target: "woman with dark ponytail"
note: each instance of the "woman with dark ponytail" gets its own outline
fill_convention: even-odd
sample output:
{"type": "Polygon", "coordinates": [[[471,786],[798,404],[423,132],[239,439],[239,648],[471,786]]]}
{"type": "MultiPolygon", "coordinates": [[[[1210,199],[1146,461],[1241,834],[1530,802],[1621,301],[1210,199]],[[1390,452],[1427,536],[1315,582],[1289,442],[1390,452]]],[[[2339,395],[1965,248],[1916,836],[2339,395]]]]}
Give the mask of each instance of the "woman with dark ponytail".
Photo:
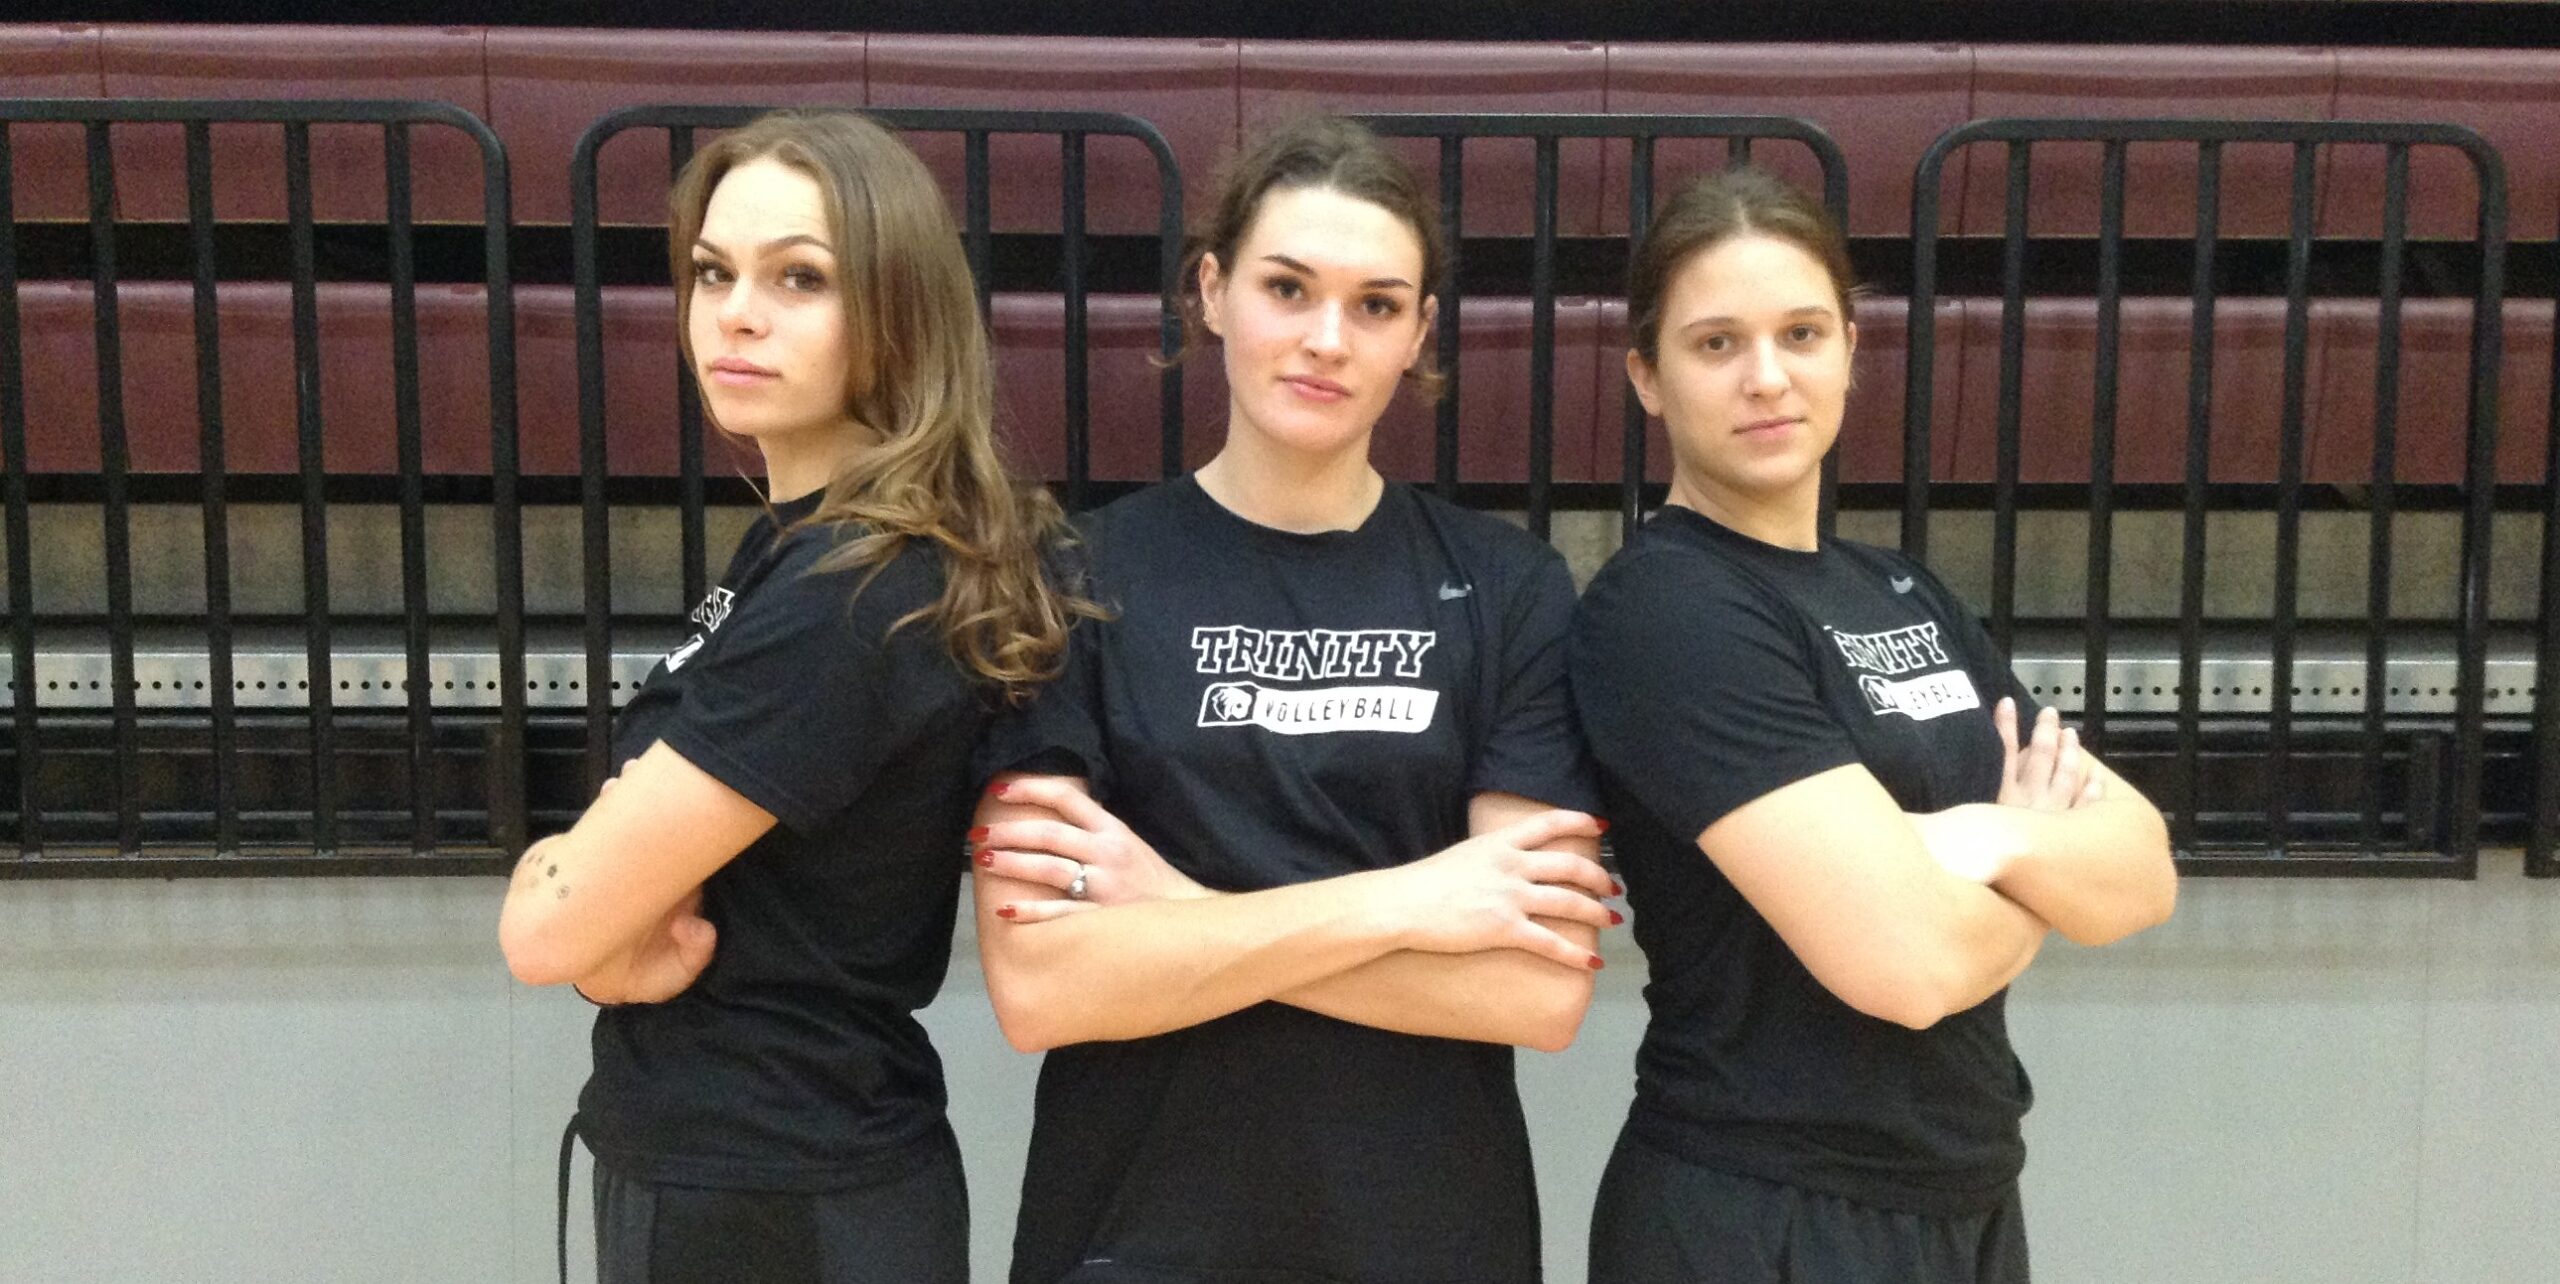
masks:
{"type": "Polygon", "coordinates": [[[1218,1280],[1267,1284],[1519,1284],[1539,1277],[1537,1208],[1511,1046],[1563,1047],[1587,1006],[1611,881],[1593,859],[1599,827],[1564,688],[1562,645],[1574,593],[1561,556],[1515,527],[1382,479],[1368,459],[1376,422],[1420,361],[1443,277],[1436,217],[1407,168],[1355,123],[1318,118],[1281,128],[1238,156],[1191,247],[1187,309],[1195,340],[1218,343],[1231,395],[1222,450],[1196,473],[1111,504],[1087,525],[1092,594],[1116,616],[1076,630],[1065,674],[990,732],[976,894],[981,949],[998,1020],[1018,1048],[1045,1050],[1012,1272],[1019,1284],[1218,1280]]]}
{"type": "Polygon", "coordinates": [[[2024,1284],[2028,1264],[2017,1191],[2028,1084],[2005,1033],[2002,996],[2052,930],[2084,945],[2112,941],[2167,918],[2176,892],[2165,828],[2158,811],[2035,704],[1964,604],[1917,561],[1820,533],[1820,467],[1841,426],[1857,332],[1845,241],[1818,202],[1747,166],[1701,181],[1661,209],[1633,256],[1627,372],[1646,408],[1665,420],[1674,460],[1668,502],[1593,580],[1573,626],[1571,685],[1595,758],[1651,979],[1635,1102],[1595,1204],[1590,1257],[1593,1284],[2024,1284]]]}

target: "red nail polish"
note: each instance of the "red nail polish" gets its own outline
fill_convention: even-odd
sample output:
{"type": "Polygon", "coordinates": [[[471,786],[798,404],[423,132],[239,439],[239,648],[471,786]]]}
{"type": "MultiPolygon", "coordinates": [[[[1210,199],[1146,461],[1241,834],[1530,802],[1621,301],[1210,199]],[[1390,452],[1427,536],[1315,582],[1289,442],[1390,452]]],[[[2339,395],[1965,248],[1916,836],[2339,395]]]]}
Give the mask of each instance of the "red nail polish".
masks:
{"type": "Polygon", "coordinates": [[[1005,905],[998,908],[996,912],[998,917],[1006,919],[1013,919],[1017,913],[1016,907],[1012,905],[1005,905]]]}
{"type": "Polygon", "coordinates": [[[1624,891],[1623,884],[1613,878],[1612,883],[1612,896],[1624,896],[1624,891]]]}
{"type": "Polygon", "coordinates": [[[993,863],[993,853],[991,849],[980,848],[974,854],[976,863],[983,867],[991,867],[993,863]]]}
{"type": "Polygon", "coordinates": [[[1615,926],[1623,924],[1624,920],[1624,916],[1618,911],[1612,910],[1609,913],[1609,919],[1610,925],[1615,926]]]}
{"type": "Polygon", "coordinates": [[[1596,954],[1589,956],[1588,963],[1589,968],[1596,971],[1602,969],[1604,965],[1603,959],[1599,955],[1596,954]]]}
{"type": "Polygon", "coordinates": [[[1595,821],[1597,828],[1600,832],[1605,834],[1611,826],[1611,822],[1606,819],[1596,819],[1595,821]]]}
{"type": "Polygon", "coordinates": [[[976,842],[984,840],[987,836],[989,831],[987,826],[976,826],[969,830],[966,836],[969,841],[976,842]]]}
{"type": "Polygon", "coordinates": [[[989,792],[998,799],[1006,796],[1010,786],[1009,782],[999,782],[991,787],[989,792]]]}

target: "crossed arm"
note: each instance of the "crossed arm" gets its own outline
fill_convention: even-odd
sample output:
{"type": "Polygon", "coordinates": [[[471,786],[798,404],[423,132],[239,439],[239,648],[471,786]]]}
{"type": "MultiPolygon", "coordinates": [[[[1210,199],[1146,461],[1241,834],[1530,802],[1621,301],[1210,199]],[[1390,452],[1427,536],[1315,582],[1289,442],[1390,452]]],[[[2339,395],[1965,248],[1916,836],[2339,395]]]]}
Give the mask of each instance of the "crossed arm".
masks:
{"type": "Polygon", "coordinates": [[[710,962],[717,934],[699,912],[702,883],[776,824],[775,817],[659,741],[627,765],[567,831],[531,844],[513,874],[499,925],[500,944],[515,977],[536,986],[571,983],[598,1002],[657,1002],[680,994],[710,962]]]}
{"type": "Polygon", "coordinates": [[[1571,1041],[1590,1000],[1598,928],[1618,919],[1599,899],[1617,890],[1596,860],[1598,821],[1511,795],[1488,792],[1470,801],[1470,839],[1414,864],[1251,893],[1217,894],[1183,877],[1090,796],[1078,778],[1013,776],[1002,779],[980,806],[975,891],[980,945],[999,1022],[1014,1045],[1026,1051],[1091,1040],[1133,1038],[1194,1025],[1260,1002],[1276,1000],[1353,1022],[1402,1032],[1558,1049],[1571,1041]],[[1062,896],[1083,865],[1087,900],[1062,896]]]}
{"type": "Polygon", "coordinates": [[[1988,998],[2025,970],[2050,927],[2081,944],[2105,943],[2166,919],[2174,906],[2175,880],[2164,824],[2153,806],[2079,747],[2048,709],[2023,748],[2018,742],[2014,704],[2004,700],[1995,715],[2008,750],[2000,799],[1923,815],[1904,814],[1864,766],[1841,766],[1772,791],[1717,820],[1698,836],[1698,845],[1771,925],[1816,979],[1844,1002],[1872,1016],[1921,1029],[1988,998]]]}

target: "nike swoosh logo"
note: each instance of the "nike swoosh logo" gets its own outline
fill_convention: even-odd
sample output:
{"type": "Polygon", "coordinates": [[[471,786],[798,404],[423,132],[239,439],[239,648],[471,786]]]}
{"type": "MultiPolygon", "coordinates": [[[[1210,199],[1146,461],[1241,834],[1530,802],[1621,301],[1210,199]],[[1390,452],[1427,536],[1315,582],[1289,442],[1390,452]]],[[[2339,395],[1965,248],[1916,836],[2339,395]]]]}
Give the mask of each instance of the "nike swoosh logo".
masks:
{"type": "Polygon", "coordinates": [[[1443,601],[1462,599],[1472,594],[1474,586],[1445,583],[1438,588],[1439,599],[1443,601]]]}

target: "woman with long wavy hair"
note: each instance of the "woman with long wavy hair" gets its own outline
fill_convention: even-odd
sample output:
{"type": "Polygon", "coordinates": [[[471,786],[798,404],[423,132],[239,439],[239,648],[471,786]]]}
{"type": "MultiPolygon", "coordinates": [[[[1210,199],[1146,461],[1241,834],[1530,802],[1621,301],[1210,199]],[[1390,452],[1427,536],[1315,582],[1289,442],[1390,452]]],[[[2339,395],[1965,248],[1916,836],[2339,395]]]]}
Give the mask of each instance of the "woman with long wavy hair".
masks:
{"type": "Polygon", "coordinates": [[[1040,558],[1059,531],[1055,505],[1008,474],[994,448],[989,344],[949,209],[916,156],[876,125],[851,115],[779,113],[722,137],[692,158],[671,195],[673,268],[685,361],[712,424],[762,453],[768,504],[691,620],[692,634],[653,669],[615,726],[615,778],[568,831],[529,847],[511,883],[499,932],[512,971],[532,984],[572,983],[601,1005],[576,1129],[596,1153],[598,1263],[603,1281],[946,1281],[966,1278],[967,1200],[936,1055],[914,1015],[945,977],[970,808],[969,753],[986,716],[1057,668],[1078,602],[1050,588],[1040,558]]]}

